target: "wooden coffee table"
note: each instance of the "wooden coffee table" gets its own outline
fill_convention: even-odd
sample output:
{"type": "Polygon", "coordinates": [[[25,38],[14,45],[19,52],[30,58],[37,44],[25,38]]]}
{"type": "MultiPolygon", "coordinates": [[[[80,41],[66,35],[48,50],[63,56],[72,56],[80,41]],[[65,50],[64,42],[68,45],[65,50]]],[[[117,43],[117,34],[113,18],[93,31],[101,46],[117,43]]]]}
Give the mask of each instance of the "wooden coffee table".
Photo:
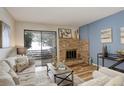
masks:
{"type": "Polygon", "coordinates": [[[66,66],[66,69],[64,70],[60,70],[55,68],[51,63],[47,63],[47,75],[50,76],[50,72],[49,74],[50,71],[53,76],[55,84],[56,82],[58,86],[59,85],[63,85],[61,86],[72,85],[73,87],[73,70],[72,70],[66,66]]]}

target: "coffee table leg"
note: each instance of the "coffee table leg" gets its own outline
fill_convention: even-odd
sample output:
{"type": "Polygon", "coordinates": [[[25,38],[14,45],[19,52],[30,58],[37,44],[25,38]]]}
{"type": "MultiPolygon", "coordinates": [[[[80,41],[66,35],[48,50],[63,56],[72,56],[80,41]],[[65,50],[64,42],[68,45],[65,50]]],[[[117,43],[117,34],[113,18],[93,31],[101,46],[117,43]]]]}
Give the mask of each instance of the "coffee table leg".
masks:
{"type": "Polygon", "coordinates": [[[47,77],[48,75],[48,71],[49,73],[48,65],[47,67],[47,77]]]}
{"type": "Polygon", "coordinates": [[[54,75],[54,81],[56,84],[56,75],[54,75]]]}
{"type": "Polygon", "coordinates": [[[99,55],[97,53],[97,70],[99,70],[99,55]]]}
{"type": "Polygon", "coordinates": [[[74,80],[73,74],[73,70],[72,73],[72,86],[74,85],[73,78],[74,80]]]}

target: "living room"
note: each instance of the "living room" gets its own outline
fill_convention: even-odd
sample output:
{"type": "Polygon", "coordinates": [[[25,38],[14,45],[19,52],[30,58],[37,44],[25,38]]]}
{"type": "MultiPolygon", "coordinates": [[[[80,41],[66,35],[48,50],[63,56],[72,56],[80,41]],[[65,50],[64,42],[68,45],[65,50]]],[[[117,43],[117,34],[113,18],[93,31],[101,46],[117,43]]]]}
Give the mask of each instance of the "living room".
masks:
{"type": "Polygon", "coordinates": [[[54,8],[50,8],[44,7],[38,8],[28,8],[6,7],[2,8],[1,6],[0,10],[1,30],[1,47],[0,52],[1,68],[1,74],[6,76],[1,77],[0,84],[2,86],[7,86],[5,85],[11,86],[15,85],[24,86],[60,86],[64,85],[75,86],[102,86],[106,85],[111,86],[123,86],[123,66],[124,68],[123,59],[123,26],[124,8],[120,7],[116,8],[112,7],[108,8],[58,8],[60,7],[54,8]],[[31,34],[33,33],[35,39],[31,38],[32,42],[31,41],[28,48],[29,39],[26,41],[25,35],[29,32],[31,34]],[[44,54],[43,49],[47,47],[52,47],[52,54],[50,51],[49,54],[50,56],[44,54]],[[18,61],[16,65],[16,73],[13,72],[12,68],[12,61],[18,61]],[[41,53],[37,56],[40,58],[36,63],[36,59],[38,52],[36,52],[37,49],[39,49],[41,53]],[[49,59],[47,58],[52,59],[48,62],[44,61],[45,67],[43,64],[43,60],[49,59]],[[3,34],[4,30],[6,31],[10,30],[10,34],[6,33],[3,34]],[[35,54],[33,56],[30,52],[35,49],[35,54]],[[116,55],[110,55],[113,59],[109,59],[109,54],[118,54],[116,55]],[[84,12],[89,10],[89,13],[80,13],[80,11],[84,12]],[[105,56],[103,58],[99,55],[97,55],[101,53],[105,56]],[[39,42],[37,43],[32,44],[34,40],[39,42]],[[7,73],[2,73],[4,68],[7,73]],[[75,15],[73,14],[78,14],[70,17],[69,15],[75,15]],[[106,38],[105,32],[108,34],[106,38]],[[99,61],[100,58],[102,58],[102,61],[99,61]],[[19,62],[20,60],[25,61],[23,62],[19,62]],[[91,15],[92,13],[92,17],[87,15],[91,15]],[[46,16],[50,14],[52,16],[46,16]],[[2,67],[6,65],[6,68],[2,67]],[[23,63],[28,61],[28,63],[23,63]],[[38,65],[36,64],[38,61],[38,65]],[[37,47],[35,46],[40,45],[37,47]],[[117,68],[114,67],[117,66],[117,68]]]}

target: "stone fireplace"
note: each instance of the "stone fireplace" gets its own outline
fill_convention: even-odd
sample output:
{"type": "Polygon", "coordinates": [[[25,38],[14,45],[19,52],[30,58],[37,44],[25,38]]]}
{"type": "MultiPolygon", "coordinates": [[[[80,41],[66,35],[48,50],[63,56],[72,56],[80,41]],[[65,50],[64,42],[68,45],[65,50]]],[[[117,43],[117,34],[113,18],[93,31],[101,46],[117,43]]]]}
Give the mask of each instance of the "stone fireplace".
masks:
{"type": "Polygon", "coordinates": [[[65,62],[75,62],[81,60],[79,61],[84,62],[88,63],[89,54],[88,53],[88,41],[84,40],[82,41],[75,39],[59,39],[59,58],[60,62],[64,62],[62,61],[65,60],[65,62]]]}

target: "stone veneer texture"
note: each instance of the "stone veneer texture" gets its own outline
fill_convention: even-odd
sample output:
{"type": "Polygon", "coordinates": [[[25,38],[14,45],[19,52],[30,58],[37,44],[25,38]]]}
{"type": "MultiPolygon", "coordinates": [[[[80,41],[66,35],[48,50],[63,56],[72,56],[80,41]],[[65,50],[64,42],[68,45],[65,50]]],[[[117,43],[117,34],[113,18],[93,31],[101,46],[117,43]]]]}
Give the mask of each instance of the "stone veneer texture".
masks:
{"type": "Polygon", "coordinates": [[[89,54],[87,53],[89,53],[88,48],[88,41],[84,40],[81,41],[76,39],[59,39],[59,55],[60,59],[59,59],[61,63],[63,60],[67,61],[71,61],[69,62],[74,61],[79,61],[79,60],[83,62],[88,63],[89,54]],[[76,52],[76,54],[77,58],[73,60],[67,60],[66,57],[66,51],[69,50],[74,50],[72,49],[76,49],[77,54],[76,52]]]}

